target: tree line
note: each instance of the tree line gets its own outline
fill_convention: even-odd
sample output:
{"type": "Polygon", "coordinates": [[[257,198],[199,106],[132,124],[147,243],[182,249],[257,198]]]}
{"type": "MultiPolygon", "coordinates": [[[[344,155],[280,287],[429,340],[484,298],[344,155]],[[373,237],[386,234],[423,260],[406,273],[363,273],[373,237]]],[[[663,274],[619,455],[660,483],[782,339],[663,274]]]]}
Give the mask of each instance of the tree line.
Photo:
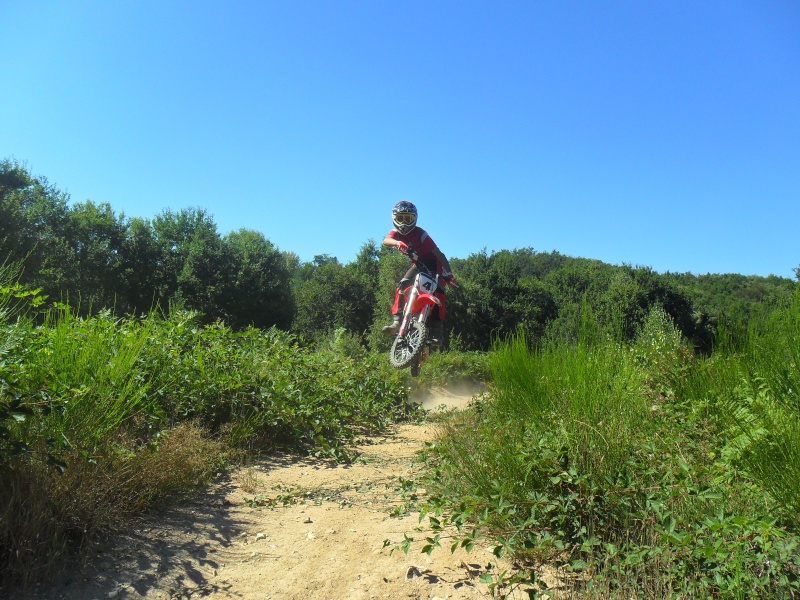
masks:
{"type": "MultiPolygon", "coordinates": [[[[344,264],[331,255],[320,255],[305,263],[294,252],[277,249],[263,233],[246,228],[220,235],[210,213],[201,208],[165,210],[151,219],[118,215],[108,203],[72,202],[67,194],[14,160],[0,160],[0,261],[20,266],[20,283],[43,291],[51,302],[66,302],[83,314],[106,309],[117,315],[141,315],[157,310],[167,313],[177,307],[198,312],[205,323],[221,320],[235,329],[274,326],[312,341],[341,329],[368,346],[384,349],[386,342],[378,331],[387,321],[395,284],[407,267],[407,259],[368,240],[352,262],[344,264]]],[[[530,339],[576,338],[589,327],[607,327],[629,340],[654,306],[662,307],[685,336],[701,350],[709,350],[719,318],[744,320],[758,304],[779,302],[793,294],[798,284],[791,279],[773,276],[662,274],[645,267],[610,265],[601,261],[524,248],[476,253],[450,262],[462,286],[447,293],[447,324],[449,344],[465,350],[487,350],[497,338],[522,329],[530,339]]]]}

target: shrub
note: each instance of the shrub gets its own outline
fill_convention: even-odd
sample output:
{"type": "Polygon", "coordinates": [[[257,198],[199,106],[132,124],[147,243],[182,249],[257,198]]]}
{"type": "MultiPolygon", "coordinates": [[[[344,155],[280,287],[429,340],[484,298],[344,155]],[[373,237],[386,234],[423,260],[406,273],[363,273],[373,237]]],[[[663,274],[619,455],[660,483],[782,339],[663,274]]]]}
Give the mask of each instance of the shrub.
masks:
{"type": "Polygon", "coordinates": [[[80,319],[66,306],[48,315],[38,327],[27,321],[0,323],[6,336],[0,344],[0,490],[0,582],[37,579],[62,563],[65,556],[85,546],[86,541],[124,523],[126,517],[153,504],[179,496],[204,483],[233,448],[270,448],[278,444],[348,460],[348,441],[358,432],[378,429],[405,415],[407,388],[382,357],[353,350],[342,337],[318,352],[298,345],[291,335],[274,329],[264,332],[252,329],[234,333],[221,322],[202,327],[192,313],[174,311],[170,318],[114,319],[107,313],[80,319]]]}
{"type": "MultiPolygon", "coordinates": [[[[494,554],[513,552],[519,564],[552,561],[570,571],[587,573],[573,584],[589,597],[740,597],[748,595],[790,598],[800,597],[800,539],[796,530],[797,418],[787,384],[796,374],[790,344],[770,337],[736,341],[737,353],[719,351],[706,360],[694,358],[666,315],[652,310],[633,345],[621,345],[601,336],[588,344],[556,342],[532,351],[522,336],[498,345],[491,357],[492,394],[475,405],[473,412],[452,417],[429,454],[430,474],[424,484],[433,495],[427,508],[435,531],[451,523],[463,532],[453,545],[471,547],[481,531],[493,538],[494,554]],[[771,386],[741,386],[743,372],[754,382],[753,373],[771,373],[771,386]],[[765,347],[773,349],[773,360],[765,360],[765,347]]],[[[496,586],[534,585],[535,578],[519,574],[495,581],[496,586]]]]}

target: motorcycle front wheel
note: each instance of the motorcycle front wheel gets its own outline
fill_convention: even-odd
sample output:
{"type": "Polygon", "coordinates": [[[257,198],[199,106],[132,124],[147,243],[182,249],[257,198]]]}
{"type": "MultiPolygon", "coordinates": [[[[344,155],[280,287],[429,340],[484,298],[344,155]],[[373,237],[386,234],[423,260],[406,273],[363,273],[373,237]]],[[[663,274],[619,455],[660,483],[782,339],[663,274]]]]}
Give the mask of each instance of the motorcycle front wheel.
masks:
{"type": "Polygon", "coordinates": [[[416,320],[411,320],[408,324],[405,332],[403,336],[396,336],[392,344],[390,351],[390,361],[393,367],[399,369],[408,367],[420,354],[427,338],[427,331],[424,324],[416,320]]]}

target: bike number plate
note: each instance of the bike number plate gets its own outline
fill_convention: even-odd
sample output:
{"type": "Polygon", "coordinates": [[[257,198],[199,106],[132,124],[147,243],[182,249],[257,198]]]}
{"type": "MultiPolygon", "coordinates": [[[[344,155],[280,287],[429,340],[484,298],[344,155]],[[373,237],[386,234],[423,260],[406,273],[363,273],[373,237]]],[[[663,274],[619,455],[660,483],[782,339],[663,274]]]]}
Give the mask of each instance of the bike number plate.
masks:
{"type": "Polygon", "coordinates": [[[421,292],[426,293],[433,294],[436,290],[437,284],[435,280],[431,278],[424,274],[421,273],[418,275],[419,279],[419,287],[421,292]]]}

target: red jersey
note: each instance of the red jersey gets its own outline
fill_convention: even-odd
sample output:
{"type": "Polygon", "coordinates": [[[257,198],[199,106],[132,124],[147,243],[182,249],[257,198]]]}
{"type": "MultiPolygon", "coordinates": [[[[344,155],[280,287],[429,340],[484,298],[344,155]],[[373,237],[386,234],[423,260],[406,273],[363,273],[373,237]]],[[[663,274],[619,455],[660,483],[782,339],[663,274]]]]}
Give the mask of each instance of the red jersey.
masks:
{"type": "Polygon", "coordinates": [[[441,274],[442,270],[442,266],[437,259],[433,251],[438,248],[433,240],[425,230],[417,226],[412,231],[407,234],[402,234],[394,228],[387,235],[387,237],[404,242],[416,252],[422,262],[432,269],[435,263],[436,272],[441,274]]]}

